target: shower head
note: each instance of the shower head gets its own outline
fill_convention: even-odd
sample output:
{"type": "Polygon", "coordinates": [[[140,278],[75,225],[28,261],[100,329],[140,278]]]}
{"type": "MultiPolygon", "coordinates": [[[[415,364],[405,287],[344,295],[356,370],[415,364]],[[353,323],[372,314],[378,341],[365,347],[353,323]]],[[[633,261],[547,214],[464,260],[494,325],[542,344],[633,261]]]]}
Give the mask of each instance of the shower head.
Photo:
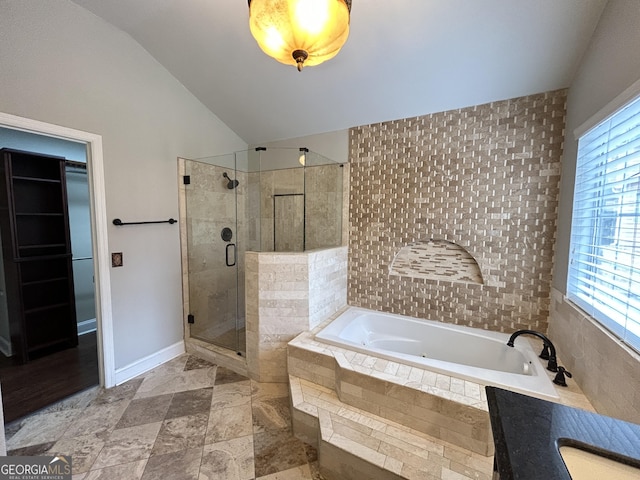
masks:
{"type": "Polygon", "coordinates": [[[239,186],[239,181],[235,179],[230,179],[226,172],[223,172],[223,177],[227,179],[228,181],[227,188],[230,189],[234,189],[239,186]]]}

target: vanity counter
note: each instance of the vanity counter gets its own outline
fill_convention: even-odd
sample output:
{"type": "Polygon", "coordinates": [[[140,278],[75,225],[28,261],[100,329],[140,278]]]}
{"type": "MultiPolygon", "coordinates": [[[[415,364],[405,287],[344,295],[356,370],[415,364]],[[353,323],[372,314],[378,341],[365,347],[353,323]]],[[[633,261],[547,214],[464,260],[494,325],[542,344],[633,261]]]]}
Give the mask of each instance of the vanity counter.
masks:
{"type": "Polygon", "coordinates": [[[613,460],[640,468],[640,425],[520,394],[495,387],[486,387],[490,418],[495,446],[494,471],[498,473],[500,480],[517,479],[521,480],[558,479],[572,480],[559,451],[560,446],[573,446],[613,460]]]}

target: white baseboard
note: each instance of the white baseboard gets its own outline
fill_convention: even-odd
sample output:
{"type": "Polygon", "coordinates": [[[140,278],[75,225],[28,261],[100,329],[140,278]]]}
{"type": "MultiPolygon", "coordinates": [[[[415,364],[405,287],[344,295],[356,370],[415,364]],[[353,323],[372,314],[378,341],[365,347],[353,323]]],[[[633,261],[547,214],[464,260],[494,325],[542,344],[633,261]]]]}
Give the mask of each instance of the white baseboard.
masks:
{"type": "Polygon", "coordinates": [[[168,361],[186,352],[184,341],[180,341],[172,345],[119,369],[115,370],[115,384],[119,385],[168,361]]]}
{"type": "Polygon", "coordinates": [[[8,357],[12,356],[11,342],[4,338],[5,337],[0,337],[0,351],[1,353],[8,357]]]}
{"type": "Polygon", "coordinates": [[[89,333],[97,330],[97,323],[95,318],[92,319],[87,320],[79,322],[78,321],[77,327],[77,331],[78,335],[82,335],[86,333],[89,333]]]}

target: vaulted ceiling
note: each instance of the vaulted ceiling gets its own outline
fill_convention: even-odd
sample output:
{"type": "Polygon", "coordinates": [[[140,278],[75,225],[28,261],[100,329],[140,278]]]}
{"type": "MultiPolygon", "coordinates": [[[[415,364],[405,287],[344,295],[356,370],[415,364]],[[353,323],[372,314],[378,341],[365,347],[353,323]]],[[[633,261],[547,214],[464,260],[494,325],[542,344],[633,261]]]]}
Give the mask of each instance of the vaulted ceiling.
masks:
{"type": "Polygon", "coordinates": [[[345,129],[349,127],[420,115],[568,87],[607,0],[352,0],[350,39],[337,57],[319,66],[306,68],[300,73],[293,67],[283,65],[264,55],[250,35],[247,0],[72,0],[131,36],[205,105],[251,146],[266,142],[345,129]]]}

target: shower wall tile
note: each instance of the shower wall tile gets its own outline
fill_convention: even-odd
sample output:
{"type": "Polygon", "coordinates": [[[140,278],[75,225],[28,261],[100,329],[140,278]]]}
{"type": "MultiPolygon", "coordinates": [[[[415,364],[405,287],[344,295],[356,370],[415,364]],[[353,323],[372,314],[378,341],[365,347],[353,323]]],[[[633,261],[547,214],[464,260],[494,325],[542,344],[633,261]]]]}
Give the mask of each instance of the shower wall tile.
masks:
{"type": "MultiPolygon", "coordinates": [[[[301,168],[292,168],[279,170],[263,171],[257,174],[259,177],[260,203],[259,207],[260,215],[260,236],[261,240],[260,251],[273,251],[276,246],[274,243],[274,235],[280,232],[274,232],[274,195],[293,195],[304,194],[305,185],[304,176],[304,170],[301,168]]],[[[294,224],[304,220],[299,216],[305,214],[302,210],[295,218],[292,216],[290,221],[291,223],[289,228],[292,233],[302,234],[302,227],[298,228],[298,233],[294,229],[294,224]]],[[[285,242],[286,244],[287,239],[276,239],[276,242],[285,242]]]]}
{"type": "Polygon", "coordinates": [[[288,382],[286,350],[287,343],[302,331],[306,331],[329,317],[346,305],[347,247],[300,253],[246,252],[246,299],[247,363],[251,378],[263,382],[288,382]]]}
{"type": "Polygon", "coordinates": [[[306,250],[342,245],[342,234],[343,216],[343,179],[345,175],[344,166],[330,165],[307,167],[305,171],[305,210],[306,222],[305,227],[306,243],[306,250]]]}
{"type": "Polygon", "coordinates": [[[547,330],[559,190],[560,168],[564,136],[566,91],[561,90],[456,110],[352,128],[350,132],[350,163],[348,303],[355,306],[499,331],[522,329],[547,330]],[[457,283],[446,279],[412,278],[389,275],[389,268],[396,254],[405,246],[434,239],[455,243],[469,252],[478,263],[485,284],[457,283]]]}
{"type": "Polygon", "coordinates": [[[345,215],[349,209],[344,205],[346,188],[342,181],[348,174],[343,165],[333,164],[328,165],[283,169],[248,174],[248,181],[254,190],[249,190],[246,216],[249,220],[249,240],[252,250],[261,251],[298,251],[324,248],[346,244],[345,215]],[[274,222],[274,208],[276,212],[276,217],[274,222]]]}

